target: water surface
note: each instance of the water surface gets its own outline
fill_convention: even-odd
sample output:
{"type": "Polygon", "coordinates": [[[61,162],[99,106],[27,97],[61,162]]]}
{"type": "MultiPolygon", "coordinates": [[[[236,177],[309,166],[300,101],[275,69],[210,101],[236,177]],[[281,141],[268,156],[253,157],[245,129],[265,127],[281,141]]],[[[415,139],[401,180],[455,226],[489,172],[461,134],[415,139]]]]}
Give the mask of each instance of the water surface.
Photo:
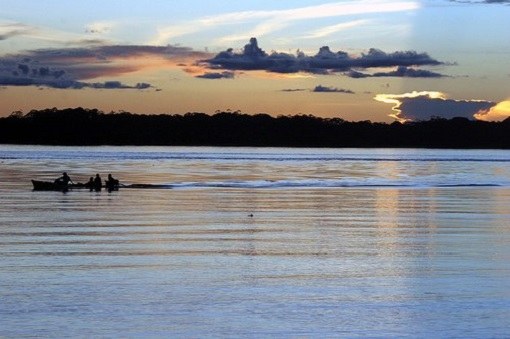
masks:
{"type": "Polygon", "coordinates": [[[284,337],[507,337],[510,332],[510,151],[395,150],[210,148],[0,146],[0,337],[284,337]],[[65,169],[75,181],[85,181],[97,172],[104,177],[110,172],[126,183],[153,183],[165,185],[165,189],[149,190],[122,189],[116,192],[33,192],[29,179],[52,179],[65,169]]]}

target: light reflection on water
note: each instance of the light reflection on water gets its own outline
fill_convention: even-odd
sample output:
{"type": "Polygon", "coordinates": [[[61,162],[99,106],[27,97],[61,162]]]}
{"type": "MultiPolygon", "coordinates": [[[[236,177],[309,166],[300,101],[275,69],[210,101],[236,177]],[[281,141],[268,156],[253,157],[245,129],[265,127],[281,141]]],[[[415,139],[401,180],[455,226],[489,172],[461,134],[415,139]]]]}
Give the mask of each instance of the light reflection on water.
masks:
{"type": "MultiPolygon", "coordinates": [[[[409,163],[403,175],[401,163],[343,162],[339,169],[333,161],[315,168],[316,161],[298,163],[220,160],[165,161],[152,167],[153,160],[99,161],[81,158],[58,165],[51,160],[12,159],[0,165],[0,302],[0,336],[74,337],[87,336],[270,337],[323,336],[506,337],[510,331],[510,209],[510,187],[418,187],[348,188],[314,187],[263,189],[245,188],[193,187],[163,190],[121,190],[117,192],[33,192],[27,182],[28,178],[54,175],[55,169],[65,167],[78,178],[97,172],[111,172],[127,182],[157,182],[239,180],[258,180],[264,177],[288,179],[319,176],[326,178],[348,171],[358,177],[389,173],[397,179],[432,168],[443,175],[445,164],[409,163]]],[[[498,172],[501,180],[509,175],[506,163],[482,163],[483,167],[471,175],[477,180],[488,171],[498,172]]],[[[447,165],[449,170],[464,172],[477,166],[461,162],[447,165]]]]}

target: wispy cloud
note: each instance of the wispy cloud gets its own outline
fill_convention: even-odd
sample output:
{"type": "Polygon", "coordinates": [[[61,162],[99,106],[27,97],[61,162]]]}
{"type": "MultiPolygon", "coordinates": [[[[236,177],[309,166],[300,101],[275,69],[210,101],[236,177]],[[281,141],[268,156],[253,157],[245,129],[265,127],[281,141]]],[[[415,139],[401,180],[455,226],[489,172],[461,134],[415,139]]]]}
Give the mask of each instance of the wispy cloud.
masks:
{"type": "Polygon", "coordinates": [[[112,31],[116,25],[118,24],[112,21],[97,21],[95,22],[90,23],[85,27],[85,31],[86,33],[95,34],[102,34],[107,33],[112,31]]]}
{"type": "Polygon", "coordinates": [[[366,73],[361,72],[354,70],[344,73],[346,76],[357,79],[361,78],[378,77],[393,77],[416,78],[441,78],[446,76],[439,73],[434,72],[426,70],[403,66],[398,66],[396,70],[392,71],[384,72],[377,72],[372,74],[366,73]]]}
{"type": "Polygon", "coordinates": [[[33,27],[20,23],[2,23],[4,24],[0,24],[0,41],[2,40],[6,40],[13,37],[26,35],[33,34],[33,27]]]}
{"type": "Polygon", "coordinates": [[[79,34],[50,28],[24,24],[19,22],[5,22],[0,24],[0,41],[12,38],[23,38],[28,39],[40,46],[50,45],[54,46],[55,44],[63,46],[92,46],[106,43],[105,40],[94,37],[92,39],[91,35],[86,32],[79,34]]]}
{"type": "Polygon", "coordinates": [[[288,89],[283,89],[280,91],[285,92],[300,92],[307,91],[307,89],[305,88],[286,88],[288,89]]]}
{"type": "Polygon", "coordinates": [[[228,43],[232,42],[245,40],[249,37],[254,36],[263,36],[276,31],[283,29],[288,26],[288,22],[281,20],[268,20],[256,25],[252,30],[243,33],[225,36],[219,39],[220,43],[228,43]]]}
{"type": "Polygon", "coordinates": [[[315,31],[304,37],[304,38],[309,39],[316,39],[325,37],[335,33],[366,24],[371,21],[363,19],[364,20],[357,20],[324,27],[315,31]]]}
{"type": "Polygon", "coordinates": [[[283,10],[257,11],[246,11],[226,13],[215,16],[201,18],[194,21],[178,25],[167,26],[159,29],[157,34],[151,42],[151,44],[166,44],[171,39],[184,35],[211,29],[218,26],[238,24],[242,24],[246,26],[253,24],[254,28],[249,28],[245,32],[224,37],[223,41],[245,40],[252,36],[261,36],[281,29],[293,22],[332,17],[338,17],[361,14],[398,12],[415,10],[420,8],[419,1],[409,1],[367,0],[350,1],[336,2],[313,6],[309,6],[283,10]]]}
{"type": "Polygon", "coordinates": [[[434,91],[425,91],[419,92],[415,91],[410,93],[396,94],[377,94],[374,98],[375,100],[393,105],[392,110],[394,113],[389,115],[399,121],[414,121],[427,120],[435,116],[445,118],[464,117],[470,119],[479,118],[475,115],[482,111],[488,110],[496,104],[494,102],[479,100],[460,100],[448,99],[445,93],[434,91]]]}

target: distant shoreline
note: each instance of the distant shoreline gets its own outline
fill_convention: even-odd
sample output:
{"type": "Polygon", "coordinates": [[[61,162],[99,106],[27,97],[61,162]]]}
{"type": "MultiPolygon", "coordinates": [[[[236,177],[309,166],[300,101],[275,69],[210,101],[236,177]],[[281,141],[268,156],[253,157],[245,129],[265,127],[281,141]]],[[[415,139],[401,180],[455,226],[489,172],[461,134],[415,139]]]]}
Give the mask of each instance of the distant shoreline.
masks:
{"type": "Polygon", "coordinates": [[[470,120],[463,118],[444,119],[436,118],[426,121],[403,123],[395,122],[390,124],[366,121],[351,122],[338,118],[322,118],[311,115],[280,116],[275,117],[265,114],[248,115],[237,112],[219,112],[213,115],[202,113],[187,113],[183,115],[160,114],[156,115],[136,114],[124,112],[116,113],[104,113],[96,109],[72,108],[59,110],[55,108],[43,110],[34,110],[28,113],[15,112],[8,117],[0,118],[0,144],[74,146],[227,146],[250,147],[277,147],[360,148],[421,148],[444,149],[510,149],[510,118],[500,122],[490,122],[470,120]]]}

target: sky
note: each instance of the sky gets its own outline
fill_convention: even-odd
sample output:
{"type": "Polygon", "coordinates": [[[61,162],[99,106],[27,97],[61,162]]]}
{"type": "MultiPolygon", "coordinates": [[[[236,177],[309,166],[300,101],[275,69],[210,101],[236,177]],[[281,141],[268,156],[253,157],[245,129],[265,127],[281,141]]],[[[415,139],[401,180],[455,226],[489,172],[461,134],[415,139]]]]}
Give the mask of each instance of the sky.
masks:
{"type": "Polygon", "coordinates": [[[510,0],[354,0],[205,1],[121,0],[74,2],[59,0],[0,0],[0,116],[7,116],[15,111],[28,112],[33,109],[79,107],[147,114],[201,112],[209,114],[228,110],[251,114],[266,113],[274,116],[304,114],[355,121],[366,120],[381,122],[428,120],[432,117],[502,120],[510,116],[510,0]]]}

